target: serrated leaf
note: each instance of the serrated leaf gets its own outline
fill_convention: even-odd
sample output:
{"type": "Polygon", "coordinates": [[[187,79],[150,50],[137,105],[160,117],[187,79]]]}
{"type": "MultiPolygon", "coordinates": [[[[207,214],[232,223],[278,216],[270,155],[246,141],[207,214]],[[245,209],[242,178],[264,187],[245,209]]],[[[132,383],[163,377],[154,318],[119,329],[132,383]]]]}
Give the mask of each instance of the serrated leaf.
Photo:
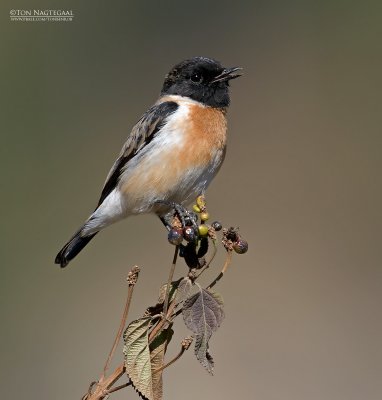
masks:
{"type": "Polygon", "coordinates": [[[195,353],[196,357],[199,361],[207,370],[210,374],[214,374],[213,373],[214,362],[212,357],[208,350],[208,342],[209,338],[205,335],[196,335],[195,340],[195,353]]]}
{"type": "Polygon", "coordinates": [[[212,333],[216,331],[220,325],[224,317],[223,305],[223,301],[220,295],[212,291],[211,291],[200,288],[199,292],[189,297],[183,304],[183,318],[186,325],[196,336],[195,345],[195,354],[200,363],[211,373],[214,365],[212,357],[208,351],[208,344],[212,333]]]}
{"type": "Polygon", "coordinates": [[[150,345],[148,340],[151,317],[144,317],[129,324],[124,333],[124,340],[125,344],[123,350],[125,357],[125,365],[127,374],[131,381],[134,387],[141,396],[150,400],[161,400],[163,394],[162,371],[158,370],[163,366],[165,353],[173,334],[171,327],[164,330],[154,339],[150,345]]]}
{"type": "Polygon", "coordinates": [[[150,352],[148,340],[148,330],[150,326],[151,318],[147,317],[131,322],[127,327],[124,334],[124,340],[125,344],[123,350],[125,357],[125,365],[127,374],[137,391],[143,396],[150,400],[153,400],[152,378],[150,352]]]}
{"type": "Polygon", "coordinates": [[[163,396],[163,380],[162,378],[163,370],[159,370],[164,366],[164,358],[169,342],[170,342],[174,332],[171,328],[167,328],[160,333],[153,341],[150,346],[151,367],[152,373],[152,380],[153,400],[161,400],[163,396]]]}

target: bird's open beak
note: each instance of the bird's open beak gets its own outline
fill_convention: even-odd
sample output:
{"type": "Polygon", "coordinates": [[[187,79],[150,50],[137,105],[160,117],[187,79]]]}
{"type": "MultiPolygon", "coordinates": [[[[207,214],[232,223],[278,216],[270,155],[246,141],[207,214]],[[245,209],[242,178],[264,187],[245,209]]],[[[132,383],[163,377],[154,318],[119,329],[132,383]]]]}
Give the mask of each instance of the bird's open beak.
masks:
{"type": "Polygon", "coordinates": [[[214,83],[224,81],[228,81],[239,77],[242,75],[241,73],[235,74],[235,72],[240,71],[243,69],[239,67],[234,67],[232,68],[228,68],[224,69],[222,73],[215,77],[210,83],[214,83]]]}

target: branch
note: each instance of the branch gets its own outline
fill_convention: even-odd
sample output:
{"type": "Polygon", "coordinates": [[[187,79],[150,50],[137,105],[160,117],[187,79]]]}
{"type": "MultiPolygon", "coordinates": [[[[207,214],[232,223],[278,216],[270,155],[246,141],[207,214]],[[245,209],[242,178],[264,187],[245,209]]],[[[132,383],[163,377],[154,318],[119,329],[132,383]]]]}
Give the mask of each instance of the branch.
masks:
{"type": "Polygon", "coordinates": [[[163,370],[171,365],[179,359],[183,354],[186,350],[188,350],[193,340],[193,337],[188,337],[184,339],[183,339],[181,343],[181,349],[177,355],[172,359],[161,367],[155,370],[154,373],[157,373],[163,370]]]}
{"type": "Polygon", "coordinates": [[[100,400],[106,397],[110,392],[109,390],[114,383],[124,374],[125,370],[124,363],[117,367],[115,371],[107,378],[105,378],[108,369],[123,332],[126,322],[135,285],[137,281],[140,270],[139,266],[134,266],[129,273],[127,278],[128,284],[128,293],[123,313],[116,336],[115,337],[114,342],[104,366],[103,372],[98,382],[91,384],[87,394],[83,396],[82,400],[100,400]],[[93,393],[92,390],[95,385],[96,387],[93,393]]]}
{"type": "Polygon", "coordinates": [[[94,385],[92,384],[89,389],[88,393],[82,397],[82,400],[101,400],[105,398],[109,394],[109,390],[112,386],[125,372],[125,367],[123,362],[121,365],[117,367],[113,373],[107,378],[100,381],[94,385]],[[91,392],[93,386],[96,386],[94,392],[91,392]]]}
{"type": "Polygon", "coordinates": [[[173,260],[168,278],[164,303],[163,312],[164,318],[167,314],[168,306],[170,293],[172,280],[173,278],[177,260],[178,255],[179,251],[179,247],[178,244],[175,248],[173,260]]]}
{"type": "Polygon", "coordinates": [[[207,288],[207,290],[212,288],[223,276],[231,262],[232,258],[232,250],[228,250],[227,253],[227,255],[224,266],[223,266],[222,270],[219,274],[214,280],[214,281],[209,284],[207,288]]]}
{"type": "Polygon", "coordinates": [[[141,269],[137,266],[134,266],[129,273],[127,278],[128,284],[128,292],[124,310],[120,323],[113,345],[103,369],[103,374],[100,379],[101,382],[104,378],[109,367],[111,361],[119,342],[123,332],[124,327],[125,327],[129,309],[135,285],[137,283],[138,275],[141,269]]]}

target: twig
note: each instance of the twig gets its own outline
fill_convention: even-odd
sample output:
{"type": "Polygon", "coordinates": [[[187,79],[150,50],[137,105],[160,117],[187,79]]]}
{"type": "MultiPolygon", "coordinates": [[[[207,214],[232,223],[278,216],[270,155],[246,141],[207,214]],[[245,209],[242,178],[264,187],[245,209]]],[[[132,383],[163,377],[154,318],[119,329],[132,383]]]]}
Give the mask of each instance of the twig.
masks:
{"type": "Polygon", "coordinates": [[[175,302],[171,302],[168,308],[167,314],[164,314],[163,318],[159,321],[157,325],[153,328],[149,335],[149,343],[151,344],[153,340],[154,340],[156,336],[161,330],[168,321],[169,323],[169,315],[170,317],[175,307],[175,302]]]}
{"type": "Polygon", "coordinates": [[[212,241],[214,248],[213,253],[210,258],[208,262],[200,269],[198,273],[193,279],[195,280],[200,277],[201,274],[209,267],[211,263],[214,259],[216,255],[217,251],[216,240],[212,240],[212,241]]]}
{"type": "Polygon", "coordinates": [[[124,363],[120,364],[111,375],[96,384],[96,387],[93,393],[89,393],[83,396],[82,400],[101,400],[105,398],[108,394],[109,390],[116,381],[124,374],[125,370],[124,363]]]}
{"type": "Polygon", "coordinates": [[[101,383],[105,377],[111,361],[116,349],[118,345],[123,332],[125,326],[130,305],[135,285],[137,281],[140,270],[139,266],[134,266],[129,273],[127,278],[128,284],[128,292],[124,310],[120,323],[119,328],[115,337],[114,342],[104,366],[103,373],[100,379],[101,383]]]}
{"type": "Polygon", "coordinates": [[[128,386],[132,385],[132,382],[130,381],[126,383],[118,386],[109,390],[108,391],[109,394],[115,392],[124,388],[128,386]]]}
{"type": "Polygon", "coordinates": [[[173,262],[172,263],[169,274],[166,288],[166,292],[163,310],[164,319],[166,317],[168,308],[169,299],[170,293],[170,289],[175,270],[178,255],[179,251],[179,246],[176,246],[174,252],[173,262]]]}
{"type": "Polygon", "coordinates": [[[83,400],[102,400],[110,393],[109,388],[125,373],[125,368],[124,363],[118,366],[115,370],[109,377],[105,378],[108,369],[113,356],[120,340],[126,321],[135,285],[137,281],[140,270],[139,266],[134,266],[129,273],[127,278],[128,284],[128,292],[123,314],[120,323],[114,342],[104,366],[103,372],[99,380],[96,384],[92,383],[87,394],[83,396],[83,400]],[[93,386],[96,386],[95,391],[91,392],[93,386]]]}
{"type": "Polygon", "coordinates": [[[227,255],[224,266],[223,266],[222,270],[216,278],[210,284],[207,288],[207,290],[212,288],[223,276],[231,262],[232,258],[232,250],[228,250],[227,253],[227,255]]]}
{"type": "Polygon", "coordinates": [[[193,338],[192,337],[188,337],[184,339],[183,338],[181,345],[181,349],[179,353],[171,360],[159,368],[152,372],[156,373],[161,371],[168,367],[178,360],[183,354],[190,346],[193,340],[193,338]]]}
{"type": "MultiPolygon", "coordinates": [[[[231,261],[232,254],[232,251],[228,251],[226,260],[222,270],[219,274],[218,277],[206,288],[208,289],[215,285],[222,277],[228,266],[231,261]]],[[[210,259],[205,266],[201,269],[199,273],[194,277],[188,276],[194,281],[199,278],[202,273],[207,269],[213,260],[217,252],[216,240],[212,240],[212,241],[214,245],[214,251],[210,259]]],[[[184,308],[179,308],[171,317],[172,320],[182,313],[183,309],[184,308]]]]}

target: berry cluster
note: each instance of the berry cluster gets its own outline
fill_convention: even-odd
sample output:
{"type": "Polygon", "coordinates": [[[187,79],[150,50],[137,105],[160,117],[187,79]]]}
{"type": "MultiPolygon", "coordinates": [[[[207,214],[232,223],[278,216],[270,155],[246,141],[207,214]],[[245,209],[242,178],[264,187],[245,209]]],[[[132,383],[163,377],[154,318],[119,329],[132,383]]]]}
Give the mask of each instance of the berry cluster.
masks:
{"type": "Polygon", "coordinates": [[[190,217],[186,221],[186,226],[182,227],[178,223],[174,224],[168,233],[168,241],[175,246],[179,246],[184,240],[189,243],[197,243],[198,240],[210,238],[211,239],[216,239],[216,232],[223,230],[223,237],[222,241],[224,246],[227,250],[234,251],[239,254],[243,254],[247,252],[248,248],[248,243],[239,234],[237,228],[233,228],[223,229],[221,222],[216,221],[209,225],[205,223],[210,217],[206,209],[206,204],[203,196],[199,196],[192,208],[194,213],[190,213],[190,217]],[[198,216],[200,219],[200,224],[197,224],[198,216]]]}

